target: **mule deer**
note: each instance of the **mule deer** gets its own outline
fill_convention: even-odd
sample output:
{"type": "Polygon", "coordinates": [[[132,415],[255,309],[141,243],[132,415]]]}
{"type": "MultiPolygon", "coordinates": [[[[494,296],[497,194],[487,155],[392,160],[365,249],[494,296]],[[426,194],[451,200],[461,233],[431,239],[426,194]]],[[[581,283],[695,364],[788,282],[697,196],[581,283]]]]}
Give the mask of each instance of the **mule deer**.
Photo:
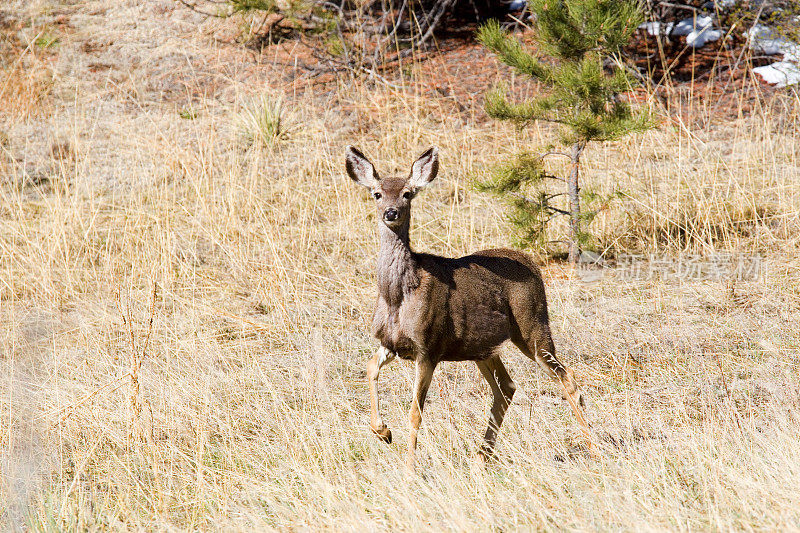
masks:
{"type": "Polygon", "coordinates": [[[407,458],[407,469],[414,470],[416,442],[425,399],[436,365],[441,361],[474,361],[491,388],[493,400],[489,422],[479,454],[486,459],[493,455],[497,434],[516,388],[496,350],[501,344],[510,339],[526,356],[537,361],[554,380],[559,383],[587,437],[588,427],[582,415],[582,396],[572,375],[556,357],[550,330],[544,286],[539,269],[528,255],[511,249],[489,249],[459,259],[412,252],[409,240],[411,202],[419,190],[431,182],[438,173],[438,153],[435,147],[428,149],[414,162],[407,178],[380,178],[372,163],[355,147],[347,147],[346,170],[352,180],[369,189],[376,201],[379,224],[380,248],[377,263],[378,296],[371,329],[381,345],[367,367],[371,413],[370,428],[383,441],[391,443],[392,435],[380,416],[377,381],[380,369],[396,357],[415,361],[415,375],[407,458]]]}

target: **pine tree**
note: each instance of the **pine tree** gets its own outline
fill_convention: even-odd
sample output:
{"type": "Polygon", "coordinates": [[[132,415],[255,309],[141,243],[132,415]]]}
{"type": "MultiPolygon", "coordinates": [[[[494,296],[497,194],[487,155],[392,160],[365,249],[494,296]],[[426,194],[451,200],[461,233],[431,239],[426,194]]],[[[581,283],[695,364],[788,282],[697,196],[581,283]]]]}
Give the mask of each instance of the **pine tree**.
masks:
{"type": "Polygon", "coordinates": [[[588,142],[611,140],[652,127],[648,114],[634,112],[619,95],[634,86],[635,81],[623,65],[620,50],[629,40],[643,18],[640,6],[635,0],[529,0],[538,52],[534,54],[493,20],[479,30],[478,40],[496,54],[502,62],[540,82],[547,89],[545,94],[521,103],[510,103],[502,86],[492,89],[487,95],[485,105],[487,113],[495,119],[510,121],[521,128],[539,120],[560,125],[560,143],[570,148],[565,153],[546,148],[542,154],[523,153],[496,168],[491,179],[479,185],[479,189],[504,197],[510,205],[509,219],[519,228],[523,242],[542,240],[548,223],[562,214],[570,219],[569,260],[574,264],[578,262],[582,246],[589,237],[582,230],[581,222],[590,222],[592,213],[581,213],[579,180],[581,156],[588,142]],[[568,156],[571,162],[567,177],[552,176],[545,171],[543,158],[553,155],[568,156]],[[561,180],[567,186],[564,193],[548,193],[545,179],[561,180]],[[557,208],[557,198],[567,196],[567,209],[557,208]]]}

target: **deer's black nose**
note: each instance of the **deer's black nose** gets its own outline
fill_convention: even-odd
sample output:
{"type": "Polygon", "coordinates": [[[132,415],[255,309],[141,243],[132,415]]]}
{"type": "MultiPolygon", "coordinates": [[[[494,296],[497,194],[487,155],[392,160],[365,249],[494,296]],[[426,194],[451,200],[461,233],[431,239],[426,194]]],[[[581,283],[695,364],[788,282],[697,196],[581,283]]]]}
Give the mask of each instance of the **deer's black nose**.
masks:
{"type": "Polygon", "coordinates": [[[398,213],[396,209],[393,208],[389,208],[385,210],[384,215],[384,219],[387,221],[393,221],[397,220],[398,216],[398,213]]]}

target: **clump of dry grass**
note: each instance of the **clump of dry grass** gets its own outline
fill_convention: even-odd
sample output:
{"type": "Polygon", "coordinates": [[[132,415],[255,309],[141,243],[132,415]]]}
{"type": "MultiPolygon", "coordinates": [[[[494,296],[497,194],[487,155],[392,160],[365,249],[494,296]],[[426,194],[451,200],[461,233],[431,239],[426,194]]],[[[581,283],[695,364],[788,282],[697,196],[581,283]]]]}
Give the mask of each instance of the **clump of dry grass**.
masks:
{"type": "MultiPolygon", "coordinates": [[[[500,206],[470,188],[470,179],[505,151],[514,152],[536,135],[440,115],[439,104],[409,91],[350,84],[326,96],[308,93],[285,102],[302,128],[269,150],[244,150],[230,125],[251,94],[243,92],[232,102],[210,99],[200,102],[195,120],[176,122],[173,108],[122,92],[102,93],[109,127],[85,103],[99,96],[86,84],[68,118],[75,129],[68,161],[46,150],[28,162],[61,187],[43,188],[23,179],[27,168],[14,164],[0,193],[0,381],[0,516],[9,526],[42,529],[292,529],[641,529],[789,529],[798,525],[798,354],[800,301],[795,233],[800,208],[795,114],[770,112],[702,131],[678,123],[589,153],[586,183],[603,190],[623,189],[630,200],[607,209],[594,224],[608,246],[675,251],[741,250],[765,254],[768,268],[765,280],[736,284],[736,298],[723,282],[620,282],[609,276],[593,284],[565,277],[557,264],[545,268],[556,346],[588,390],[590,420],[602,445],[599,460],[574,453],[577,427],[549,381],[521,355],[505,357],[520,388],[501,432],[498,463],[487,470],[472,465],[487,418],[489,393],[472,364],[446,364],[436,373],[420,439],[422,478],[404,479],[401,462],[412,370],[402,363],[386,367],[379,385],[397,444],[383,446],[368,431],[364,366],[375,345],[367,332],[374,292],[375,222],[371,202],[343,176],[342,147],[355,143],[373,156],[383,173],[404,172],[422,147],[438,144],[443,165],[439,184],[416,200],[412,239],[418,249],[455,256],[508,241],[500,206]],[[687,228],[689,239],[671,234],[670,223],[687,228]],[[747,233],[735,229],[749,218],[758,219],[747,233]],[[350,109],[370,118],[367,130],[350,109]]],[[[40,120],[63,128],[65,118],[54,115],[40,120]]],[[[25,144],[13,137],[10,151],[25,144]]]]}
{"type": "Polygon", "coordinates": [[[260,147],[271,147],[289,135],[289,128],[283,102],[280,98],[271,98],[267,95],[261,95],[261,97],[248,105],[240,112],[238,119],[241,136],[248,146],[256,145],[260,147]]]}

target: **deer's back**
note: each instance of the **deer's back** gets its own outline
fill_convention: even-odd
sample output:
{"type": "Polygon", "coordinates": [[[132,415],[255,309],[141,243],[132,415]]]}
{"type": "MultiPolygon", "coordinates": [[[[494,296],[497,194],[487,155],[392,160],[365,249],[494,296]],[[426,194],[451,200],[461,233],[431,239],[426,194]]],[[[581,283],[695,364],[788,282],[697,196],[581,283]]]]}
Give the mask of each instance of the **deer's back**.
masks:
{"type": "Polygon", "coordinates": [[[530,256],[517,250],[499,248],[483,250],[461,258],[447,258],[426,254],[416,254],[417,260],[422,276],[432,278],[431,283],[440,283],[474,300],[480,301],[486,292],[490,294],[500,291],[509,299],[513,300],[517,292],[536,293],[544,300],[544,288],[540,270],[530,256]]]}

